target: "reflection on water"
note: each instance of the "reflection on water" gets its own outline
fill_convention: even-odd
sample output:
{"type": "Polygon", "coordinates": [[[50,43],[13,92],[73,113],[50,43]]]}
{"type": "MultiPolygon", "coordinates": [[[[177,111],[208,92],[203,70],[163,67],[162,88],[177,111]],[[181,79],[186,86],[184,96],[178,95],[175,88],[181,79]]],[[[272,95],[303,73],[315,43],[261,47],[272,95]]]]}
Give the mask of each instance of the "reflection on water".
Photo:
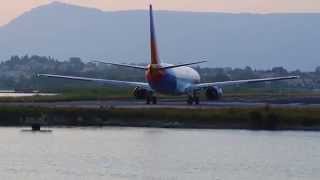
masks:
{"type": "Polygon", "coordinates": [[[176,130],[160,129],[126,128],[83,129],[79,128],[65,129],[53,129],[53,133],[25,133],[16,128],[0,128],[0,179],[46,179],[50,180],[63,179],[73,180],[84,179],[109,179],[113,180],[124,179],[162,179],[184,179],[207,179],[236,180],[243,179],[250,180],[299,179],[318,180],[320,176],[320,151],[319,134],[315,132],[264,132],[217,130],[176,130]]]}

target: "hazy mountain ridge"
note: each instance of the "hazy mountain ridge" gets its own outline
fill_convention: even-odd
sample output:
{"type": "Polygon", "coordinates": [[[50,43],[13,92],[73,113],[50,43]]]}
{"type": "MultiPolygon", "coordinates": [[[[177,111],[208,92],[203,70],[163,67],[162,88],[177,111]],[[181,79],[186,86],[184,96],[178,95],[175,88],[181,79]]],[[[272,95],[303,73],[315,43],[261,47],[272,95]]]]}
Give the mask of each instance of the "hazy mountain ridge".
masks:
{"type": "MultiPolygon", "coordinates": [[[[320,14],[242,14],[157,11],[155,15],[160,54],[161,58],[171,63],[188,62],[206,57],[209,61],[208,66],[216,66],[243,67],[247,65],[260,69],[270,68],[274,66],[283,66],[290,69],[314,70],[316,66],[320,65],[320,53],[318,53],[318,47],[320,40],[320,14]]],[[[87,60],[98,59],[105,59],[110,61],[129,62],[147,62],[149,58],[149,21],[147,11],[130,11],[106,12],[95,9],[76,6],[59,3],[51,3],[51,4],[33,9],[14,20],[7,25],[0,28],[0,56],[1,60],[7,59],[12,55],[36,54],[55,57],[59,59],[67,59],[73,56],[77,56],[87,60]]]]}

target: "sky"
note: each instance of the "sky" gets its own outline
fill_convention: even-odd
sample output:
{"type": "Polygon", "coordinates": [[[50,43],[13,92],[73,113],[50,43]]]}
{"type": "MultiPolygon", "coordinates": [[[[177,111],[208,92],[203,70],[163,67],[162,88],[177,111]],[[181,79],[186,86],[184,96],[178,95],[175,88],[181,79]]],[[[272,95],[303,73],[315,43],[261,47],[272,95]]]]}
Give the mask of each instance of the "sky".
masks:
{"type": "MultiPolygon", "coordinates": [[[[155,7],[155,9],[168,10],[198,11],[227,12],[239,13],[240,12],[265,13],[280,12],[320,12],[320,0],[59,0],[61,2],[97,8],[103,10],[110,10],[112,11],[117,10],[140,9],[146,9],[150,1],[155,7]]],[[[5,24],[16,17],[29,10],[40,5],[43,5],[54,1],[52,0],[2,0],[0,8],[0,26],[5,24]]]]}

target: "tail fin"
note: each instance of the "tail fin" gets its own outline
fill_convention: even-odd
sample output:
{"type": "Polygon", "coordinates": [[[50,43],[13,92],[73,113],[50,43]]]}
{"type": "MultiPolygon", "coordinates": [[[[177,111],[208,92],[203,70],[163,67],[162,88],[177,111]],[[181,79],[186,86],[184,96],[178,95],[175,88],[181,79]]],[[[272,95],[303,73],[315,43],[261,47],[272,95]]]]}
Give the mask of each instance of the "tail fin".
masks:
{"type": "Polygon", "coordinates": [[[150,24],[150,33],[151,37],[150,40],[151,56],[151,64],[160,64],[159,54],[158,53],[156,37],[154,24],[153,13],[152,5],[150,4],[149,8],[150,24]]]}

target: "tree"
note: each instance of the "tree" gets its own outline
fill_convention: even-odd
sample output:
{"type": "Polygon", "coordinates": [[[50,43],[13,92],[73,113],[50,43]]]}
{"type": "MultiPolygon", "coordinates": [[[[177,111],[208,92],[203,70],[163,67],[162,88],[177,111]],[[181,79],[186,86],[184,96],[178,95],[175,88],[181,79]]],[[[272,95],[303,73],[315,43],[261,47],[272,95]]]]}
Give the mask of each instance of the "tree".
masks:
{"type": "Polygon", "coordinates": [[[76,57],[71,57],[69,60],[70,67],[68,68],[70,68],[69,71],[74,72],[78,71],[78,72],[82,70],[83,70],[83,69],[85,65],[80,58],[76,57]]]}
{"type": "Polygon", "coordinates": [[[273,69],[272,67],[272,72],[277,74],[280,75],[287,75],[288,73],[288,72],[285,68],[281,67],[274,67],[273,69]]]}
{"type": "Polygon", "coordinates": [[[315,70],[316,75],[317,74],[320,74],[320,66],[317,66],[315,70]]]}

